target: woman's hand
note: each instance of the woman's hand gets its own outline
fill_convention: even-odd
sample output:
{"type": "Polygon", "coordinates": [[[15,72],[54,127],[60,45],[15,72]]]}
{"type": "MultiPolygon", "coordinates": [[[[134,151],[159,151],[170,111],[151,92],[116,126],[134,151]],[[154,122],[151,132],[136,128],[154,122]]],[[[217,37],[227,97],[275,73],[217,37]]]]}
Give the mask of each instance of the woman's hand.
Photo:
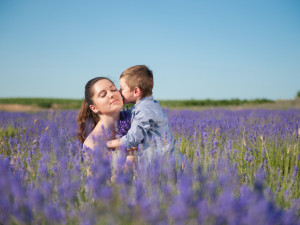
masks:
{"type": "Polygon", "coordinates": [[[135,155],[134,152],[135,151],[139,150],[138,149],[136,146],[135,147],[128,149],[127,148],[126,155],[127,156],[134,156],[135,155]]]}
{"type": "Polygon", "coordinates": [[[127,149],[126,153],[126,157],[125,170],[127,171],[128,169],[132,169],[135,164],[136,166],[137,162],[135,154],[135,150],[136,151],[139,149],[136,147],[134,147],[130,149],[127,149]]]}
{"type": "Polygon", "coordinates": [[[129,149],[127,149],[127,151],[131,151],[138,150],[137,146],[134,147],[129,149]]]}

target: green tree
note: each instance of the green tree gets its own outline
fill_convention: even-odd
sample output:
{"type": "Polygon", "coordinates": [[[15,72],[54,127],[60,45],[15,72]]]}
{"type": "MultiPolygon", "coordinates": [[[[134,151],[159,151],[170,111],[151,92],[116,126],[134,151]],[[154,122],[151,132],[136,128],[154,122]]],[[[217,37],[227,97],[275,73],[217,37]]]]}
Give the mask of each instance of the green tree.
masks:
{"type": "Polygon", "coordinates": [[[297,98],[300,98],[300,91],[298,91],[297,94],[297,98]]]}

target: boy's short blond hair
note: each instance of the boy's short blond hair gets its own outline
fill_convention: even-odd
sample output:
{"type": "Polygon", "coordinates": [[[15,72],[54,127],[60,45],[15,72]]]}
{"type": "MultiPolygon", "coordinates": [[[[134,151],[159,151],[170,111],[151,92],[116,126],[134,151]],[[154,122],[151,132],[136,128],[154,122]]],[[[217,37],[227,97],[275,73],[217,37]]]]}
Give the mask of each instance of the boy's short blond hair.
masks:
{"type": "Polygon", "coordinates": [[[142,97],[150,96],[152,95],[153,83],[153,74],[152,72],[147,66],[143,65],[137,65],[128,68],[124,71],[121,73],[120,78],[124,77],[126,83],[130,89],[131,90],[132,90],[136,87],[140,88],[142,93],[142,97]]]}

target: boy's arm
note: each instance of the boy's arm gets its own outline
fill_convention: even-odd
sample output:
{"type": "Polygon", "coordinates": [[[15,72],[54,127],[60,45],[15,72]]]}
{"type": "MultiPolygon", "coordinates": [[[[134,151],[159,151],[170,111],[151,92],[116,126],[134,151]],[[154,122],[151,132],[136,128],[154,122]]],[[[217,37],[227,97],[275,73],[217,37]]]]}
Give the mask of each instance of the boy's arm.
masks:
{"type": "Polygon", "coordinates": [[[119,139],[117,139],[111,140],[106,142],[107,147],[110,148],[119,148],[122,144],[120,137],[119,139]]]}
{"type": "MultiPolygon", "coordinates": [[[[122,144],[122,143],[121,139],[115,139],[113,140],[107,141],[106,144],[108,148],[117,148],[121,146],[122,144]]],[[[129,151],[132,151],[137,150],[137,147],[136,146],[130,149],[126,149],[129,151]]]]}
{"type": "Polygon", "coordinates": [[[131,127],[128,131],[121,139],[122,144],[128,149],[130,149],[136,146],[142,142],[145,137],[145,135],[148,131],[150,128],[150,124],[149,119],[150,121],[149,114],[148,116],[144,109],[143,111],[138,111],[135,116],[133,120],[132,119],[131,127]]]}

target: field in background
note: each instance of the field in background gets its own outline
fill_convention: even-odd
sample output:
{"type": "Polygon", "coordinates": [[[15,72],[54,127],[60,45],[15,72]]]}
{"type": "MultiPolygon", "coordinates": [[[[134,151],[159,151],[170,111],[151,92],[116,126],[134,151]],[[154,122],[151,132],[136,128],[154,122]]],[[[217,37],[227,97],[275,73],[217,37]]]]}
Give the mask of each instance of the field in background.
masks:
{"type": "Polygon", "coordinates": [[[102,157],[109,154],[104,143],[95,151],[91,151],[81,146],[76,137],[77,135],[76,110],[44,110],[34,113],[12,112],[0,112],[0,224],[72,224],[76,225],[99,222],[98,224],[169,224],[173,225],[182,224],[300,224],[300,110],[291,109],[287,110],[225,110],[219,108],[211,110],[166,110],[170,126],[176,140],[176,148],[183,154],[184,166],[168,155],[152,159],[151,165],[140,163],[138,171],[123,169],[125,154],[118,162],[117,168],[112,170],[110,157],[102,157]],[[114,182],[110,181],[112,175],[116,175],[114,182]]]}
{"type": "MultiPolygon", "coordinates": [[[[277,100],[275,101],[267,99],[242,100],[238,99],[222,100],[213,100],[209,99],[201,100],[158,100],[162,107],[173,109],[182,109],[186,108],[198,110],[204,109],[219,108],[224,108],[236,110],[243,109],[252,108],[279,109],[283,109],[296,108],[300,109],[300,98],[292,100],[277,100]]],[[[68,99],[46,98],[0,98],[0,111],[39,111],[45,109],[60,109],[64,110],[69,109],[79,109],[81,105],[82,101],[81,99],[68,99]]]]}

